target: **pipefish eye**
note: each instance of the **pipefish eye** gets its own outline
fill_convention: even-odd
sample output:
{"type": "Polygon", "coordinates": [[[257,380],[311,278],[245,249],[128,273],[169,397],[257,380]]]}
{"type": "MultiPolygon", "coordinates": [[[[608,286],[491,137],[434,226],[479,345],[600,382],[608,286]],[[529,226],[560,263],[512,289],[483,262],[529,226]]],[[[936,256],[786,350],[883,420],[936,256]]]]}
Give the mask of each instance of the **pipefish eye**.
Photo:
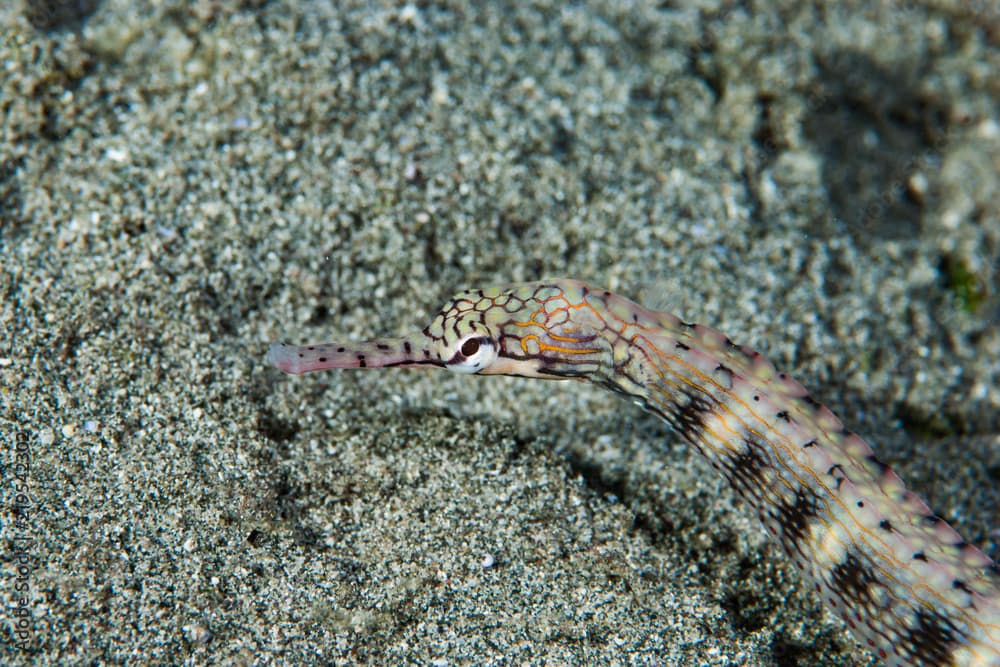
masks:
{"type": "Polygon", "coordinates": [[[457,349],[451,358],[447,361],[446,365],[449,370],[462,373],[476,373],[487,367],[497,359],[498,349],[496,342],[486,336],[476,334],[463,339],[456,345],[457,349]]]}

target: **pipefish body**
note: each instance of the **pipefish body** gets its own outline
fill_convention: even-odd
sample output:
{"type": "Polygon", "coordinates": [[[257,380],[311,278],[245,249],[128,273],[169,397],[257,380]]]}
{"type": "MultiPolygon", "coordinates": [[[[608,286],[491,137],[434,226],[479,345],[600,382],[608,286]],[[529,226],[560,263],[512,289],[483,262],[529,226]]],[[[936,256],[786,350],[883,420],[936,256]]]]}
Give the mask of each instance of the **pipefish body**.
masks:
{"type": "Polygon", "coordinates": [[[812,583],[829,610],[844,621],[858,641],[892,667],[1000,667],[1000,567],[943,521],[882,462],[863,439],[845,428],[836,416],[756,351],[737,345],[715,329],[685,322],[670,313],[651,311],[627,299],[576,280],[565,279],[470,290],[456,294],[422,331],[407,337],[352,344],[328,343],[299,347],[275,342],[267,360],[285,373],[299,374],[327,369],[409,367],[444,368],[455,372],[588,381],[623,395],[670,424],[681,437],[702,453],[752,507],[795,565],[812,583]]]}

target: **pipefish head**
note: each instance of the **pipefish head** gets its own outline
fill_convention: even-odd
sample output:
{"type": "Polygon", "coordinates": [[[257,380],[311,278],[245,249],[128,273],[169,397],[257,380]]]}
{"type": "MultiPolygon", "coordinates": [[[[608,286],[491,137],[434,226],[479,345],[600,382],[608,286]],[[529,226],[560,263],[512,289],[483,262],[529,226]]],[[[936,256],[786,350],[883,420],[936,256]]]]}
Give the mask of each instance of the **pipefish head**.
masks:
{"type": "Polygon", "coordinates": [[[372,340],[360,343],[325,343],[299,347],[283,343],[273,343],[267,360],[282,371],[295,374],[339,368],[438,367],[461,373],[563,379],[571,378],[586,379],[608,362],[611,352],[610,345],[600,334],[599,322],[587,302],[588,286],[576,280],[552,280],[541,282],[467,290],[454,295],[423,330],[405,338],[372,340]]]}
{"type": "Polygon", "coordinates": [[[554,379],[586,379],[606,363],[611,347],[600,334],[585,297],[589,288],[579,281],[565,280],[546,281],[470,290],[457,294],[438,314],[425,331],[438,342],[446,368],[453,371],[488,375],[496,374],[554,379]]]}

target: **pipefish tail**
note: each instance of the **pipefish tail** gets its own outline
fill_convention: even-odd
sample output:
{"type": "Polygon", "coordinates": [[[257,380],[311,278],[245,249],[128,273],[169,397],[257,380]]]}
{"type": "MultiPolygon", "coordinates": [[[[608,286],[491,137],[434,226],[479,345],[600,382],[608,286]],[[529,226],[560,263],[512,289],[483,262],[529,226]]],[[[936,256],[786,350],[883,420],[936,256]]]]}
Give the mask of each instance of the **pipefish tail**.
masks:
{"type": "Polygon", "coordinates": [[[435,367],[465,373],[589,381],[628,398],[669,423],[682,438],[705,456],[759,515],[767,531],[777,539],[792,562],[812,583],[829,610],[845,622],[859,642],[894,667],[1000,667],[1000,568],[941,519],[884,464],[861,437],[846,429],[836,416],[757,352],[736,344],[713,328],[685,322],[669,313],[651,311],[620,296],[575,280],[553,280],[465,291],[455,295],[421,332],[401,339],[376,340],[358,344],[328,343],[299,347],[275,342],[267,360],[284,372],[295,374],[344,368],[435,367]]]}

